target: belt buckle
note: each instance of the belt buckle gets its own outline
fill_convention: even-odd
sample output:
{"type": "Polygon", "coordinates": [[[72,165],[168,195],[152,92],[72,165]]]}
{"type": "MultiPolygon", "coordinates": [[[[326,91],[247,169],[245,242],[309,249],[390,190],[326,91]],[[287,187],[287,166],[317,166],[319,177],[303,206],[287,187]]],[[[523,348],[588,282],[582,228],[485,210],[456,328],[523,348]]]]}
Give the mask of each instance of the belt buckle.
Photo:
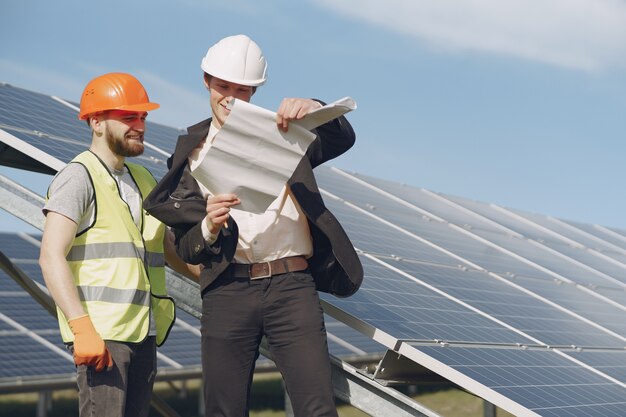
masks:
{"type": "Polygon", "coordinates": [[[267,262],[263,262],[258,264],[267,264],[268,274],[257,276],[252,277],[252,268],[253,264],[252,263],[249,267],[249,272],[250,280],[254,280],[268,278],[272,276],[272,269],[271,264],[268,260],[267,262]]]}

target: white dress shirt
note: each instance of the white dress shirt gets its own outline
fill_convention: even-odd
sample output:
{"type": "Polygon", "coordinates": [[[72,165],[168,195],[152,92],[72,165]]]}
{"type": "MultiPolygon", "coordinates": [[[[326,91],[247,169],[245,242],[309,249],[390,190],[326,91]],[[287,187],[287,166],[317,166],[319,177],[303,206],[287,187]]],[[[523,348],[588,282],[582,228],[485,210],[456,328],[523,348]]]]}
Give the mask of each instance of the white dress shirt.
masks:
{"type": "MultiPolygon", "coordinates": [[[[291,256],[303,255],[308,258],[313,254],[312,239],[306,217],[286,185],[264,213],[256,214],[232,208],[230,214],[237,224],[239,230],[238,243],[234,257],[234,261],[238,263],[252,263],[265,262],[291,256]]],[[[211,124],[207,137],[200,145],[193,150],[188,159],[192,171],[199,165],[210,148],[219,129],[211,124]]],[[[202,226],[203,234],[208,243],[213,243],[217,237],[210,233],[204,220],[202,226]]],[[[198,183],[205,198],[213,194],[202,184],[198,183]]]]}

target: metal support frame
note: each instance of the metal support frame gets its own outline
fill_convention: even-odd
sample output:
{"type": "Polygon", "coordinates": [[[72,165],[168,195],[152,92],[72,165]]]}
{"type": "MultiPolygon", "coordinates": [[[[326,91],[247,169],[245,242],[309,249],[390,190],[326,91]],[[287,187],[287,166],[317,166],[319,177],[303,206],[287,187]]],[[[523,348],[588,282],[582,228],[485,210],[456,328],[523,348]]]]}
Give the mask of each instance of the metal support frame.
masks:
{"type": "Polygon", "coordinates": [[[18,184],[7,177],[0,175],[0,207],[16,217],[40,230],[43,230],[44,221],[44,217],[41,211],[45,201],[42,197],[18,184]]]}
{"type": "Polygon", "coordinates": [[[392,350],[387,350],[382,359],[375,368],[371,377],[383,385],[387,386],[398,385],[419,385],[441,383],[451,383],[447,380],[427,368],[392,350]]]}
{"type": "Polygon", "coordinates": [[[496,417],[496,406],[488,401],[487,400],[483,400],[483,417],[496,417]]]}
{"type": "Polygon", "coordinates": [[[52,396],[50,391],[46,390],[38,392],[38,398],[36,414],[37,417],[46,417],[51,408],[52,402],[52,396]]]}

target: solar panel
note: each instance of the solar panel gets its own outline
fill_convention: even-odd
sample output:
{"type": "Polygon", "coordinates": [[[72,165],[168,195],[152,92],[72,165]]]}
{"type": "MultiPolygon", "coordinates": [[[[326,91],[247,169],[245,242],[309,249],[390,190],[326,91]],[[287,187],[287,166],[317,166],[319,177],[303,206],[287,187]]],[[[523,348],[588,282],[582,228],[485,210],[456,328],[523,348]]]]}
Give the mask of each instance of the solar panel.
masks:
{"type": "MultiPolygon", "coordinates": [[[[624,341],[588,323],[583,322],[573,314],[569,314],[535,296],[510,285],[508,281],[495,278],[482,271],[456,269],[452,271],[435,267],[424,267],[418,264],[407,262],[395,262],[393,266],[480,310],[490,316],[508,324],[547,345],[608,346],[619,348],[624,346],[624,341]]],[[[577,297],[573,303],[591,313],[618,330],[625,330],[624,312],[574,288],[568,292],[560,291],[563,286],[540,280],[531,280],[543,290],[546,286],[552,292],[543,291],[543,296],[556,295],[559,301],[572,301],[566,298],[573,296],[577,297]]],[[[520,285],[520,279],[515,282],[520,285]]]]}
{"type": "MultiPolygon", "coordinates": [[[[417,190],[395,184],[396,190],[385,184],[388,190],[404,197],[406,204],[401,204],[395,195],[377,193],[365,184],[359,183],[329,170],[318,170],[317,174],[324,188],[355,205],[379,220],[375,220],[380,229],[390,229],[382,226],[381,220],[391,222],[398,232],[391,234],[387,231],[383,230],[373,235],[378,237],[387,235],[398,236],[410,234],[426,240],[432,245],[427,254],[422,257],[422,249],[407,253],[394,253],[402,258],[429,261],[442,257],[445,251],[456,254],[457,258],[447,255],[448,264],[457,265],[461,263],[469,266],[473,263],[494,272],[513,272],[550,277],[525,263],[504,253],[494,246],[488,246],[463,232],[462,228],[451,228],[449,222],[444,221],[440,216],[449,211],[449,207],[438,204],[439,210],[433,210],[436,202],[424,195],[419,195],[417,190]],[[421,208],[422,199],[429,199],[431,211],[421,208]],[[437,256],[432,256],[433,251],[437,256]]],[[[353,217],[354,210],[339,207],[338,211],[347,213],[340,220],[353,217]]],[[[376,239],[365,239],[363,249],[373,252],[368,246],[376,239]]],[[[494,228],[482,228],[485,232],[497,234],[494,228]]],[[[387,249],[406,246],[402,243],[401,245],[387,245],[387,249]]],[[[514,239],[497,232],[498,237],[514,239]]],[[[335,208],[338,204],[331,199],[329,203],[335,208]]],[[[406,240],[415,241],[414,237],[406,240]]],[[[457,217],[463,216],[460,212],[457,217]]],[[[461,225],[467,224],[460,221],[461,225]]]]}
{"type": "MultiPolygon", "coordinates": [[[[483,386],[475,389],[482,390],[488,388],[535,413],[544,417],[559,416],[595,416],[616,417],[623,416],[626,405],[625,389],[619,385],[611,383],[591,370],[577,365],[563,356],[551,351],[527,349],[528,350],[487,348],[473,348],[419,347],[421,352],[470,378],[483,386]]],[[[526,412],[517,415],[530,415],[526,412]]]]}
{"type": "Polygon", "coordinates": [[[439,196],[413,188],[361,176],[362,182],[348,179],[341,175],[335,175],[331,186],[345,188],[343,197],[362,207],[375,207],[375,212],[409,231],[419,231],[419,235],[443,247],[488,270],[495,272],[505,272],[530,276],[544,276],[550,278],[541,267],[583,284],[623,287],[618,277],[626,275],[626,269],[604,262],[599,265],[601,259],[583,250],[575,250],[546,233],[541,234],[538,230],[514,219],[489,205],[452,196],[439,196]],[[431,220],[421,223],[415,221],[416,216],[425,212],[431,220]],[[522,233],[532,230],[533,241],[522,233]],[[407,205],[400,205],[396,199],[401,199],[407,205]],[[450,203],[456,203],[458,207],[454,210],[450,203]]]}
{"type": "MultiPolygon", "coordinates": [[[[326,313],[331,351],[347,356],[381,351],[383,345],[516,415],[569,416],[622,416],[626,398],[626,231],[521,212],[322,166],[315,169],[325,202],[340,221],[359,252],[366,272],[362,289],[349,299],[320,294],[326,313]]],[[[11,148],[32,148],[38,151],[20,157],[25,168],[36,163],[52,165],[51,159],[65,163],[88,144],[89,131],[76,117],[75,104],[4,85],[0,91],[0,139],[11,148]],[[46,129],[51,117],[60,117],[72,127],[46,129]],[[13,114],[9,108],[19,108],[20,115],[13,114]]],[[[199,364],[198,329],[188,314],[181,314],[181,322],[160,354],[159,364],[166,369],[199,364]]],[[[165,161],[180,131],[149,123],[145,139],[151,144],[140,161],[158,177],[165,173],[165,161]]],[[[34,249],[19,241],[13,244],[14,236],[0,236],[0,246],[18,264],[39,281],[34,249]]],[[[0,294],[11,306],[19,302],[15,286],[2,284],[0,294]]],[[[0,331],[13,332],[9,321],[0,321],[0,331]]],[[[52,337],[50,328],[43,327],[38,331],[52,337]]],[[[30,326],[38,326],[27,318],[19,318],[30,326]]]]}
{"type": "MultiPolygon", "coordinates": [[[[25,153],[25,157],[41,157],[30,153],[34,149],[50,156],[64,164],[68,162],[81,152],[88,150],[91,139],[91,132],[86,123],[77,119],[78,109],[75,104],[62,100],[6,85],[0,86],[0,129],[4,131],[3,142],[25,153]]],[[[128,160],[144,165],[158,178],[162,177],[167,170],[166,161],[173,150],[179,130],[147,121],[146,126],[145,141],[146,145],[144,154],[128,160]]],[[[56,169],[61,168],[55,164],[56,169]]]]}
{"type": "Polygon", "coordinates": [[[531,344],[531,340],[453,301],[444,294],[439,293],[383,266],[366,257],[361,257],[366,273],[362,289],[349,298],[337,299],[323,293],[322,298],[327,302],[374,328],[381,329],[398,339],[407,340],[420,340],[433,342],[437,340],[450,340],[480,343],[512,343],[531,344]]]}
{"type": "Polygon", "coordinates": [[[587,224],[568,220],[556,219],[568,226],[568,227],[572,227],[585,233],[586,233],[594,239],[598,239],[604,242],[608,242],[609,244],[621,249],[622,251],[626,249],[626,238],[616,231],[609,228],[593,224],[587,224]]]}
{"type": "MultiPolygon", "coordinates": [[[[474,267],[431,264],[417,260],[415,256],[395,256],[397,245],[389,245],[386,252],[361,239],[359,249],[420,284],[437,291],[503,325],[529,337],[536,346],[555,347],[587,346],[593,349],[603,346],[622,352],[626,341],[623,320],[626,304],[609,301],[619,299],[620,281],[606,276],[606,272],[616,273],[611,264],[598,266],[599,257],[586,253],[582,256],[562,247],[563,241],[551,231],[542,231],[525,224],[521,226],[503,222],[500,213],[484,204],[450,196],[441,197],[431,192],[334,170],[317,170],[321,186],[332,194],[330,205],[340,213],[340,221],[363,212],[387,227],[387,235],[403,233],[453,256],[474,267]],[[533,229],[532,240],[521,233],[526,226],[533,229]],[[467,244],[467,236],[473,240],[473,245],[467,244]],[[554,247],[543,245],[548,240],[554,247]]],[[[500,330],[488,329],[488,343],[480,337],[486,326],[475,328],[473,322],[456,317],[455,324],[467,324],[472,336],[468,337],[461,332],[450,332],[450,326],[442,325],[441,318],[447,316],[449,309],[434,305],[404,288],[396,288],[386,272],[364,262],[368,273],[363,289],[350,299],[337,301],[326,297],[326,301],[335,305],[355,319],[353,325],[363,326],[365,333],[374,329],[384,331],[390,346],[406,340],[421,339],[419,343],[426,345],[425,337],[431,335],[429,325],[439,324],[431,342],[454,346],[446,351],[464,355],[469,354],[455,346],[466,344],[489,346],[488,352],[502,342],[500,330]],[[369,309],[359,304],[359,298],[366,298],[372,303],[392,310],[399,309],[406,313],[391,316],[385,311],[369,315],[362,312],[369,309]],[[433,311],[427,324],[421,323],[418,311],[421,305],[433,311]],[[407,295],[414,301],[410,306],[405,299],[407,295]],[[389,321],[381,321],[379,317],[390,317],[389,321]]],[[[598,372],[623,403],[626,393],[624,379],[611,379],[611,374],[598,372]]],[[[588,354],[568,363],[571,368],[593,369],[593,364],[584,361],[594,356],[588,354]]],[[[569,415],[570,410],[562,404],[555,404],[553,410],[541,409],[541,415],[569,415]]],[[[504,358],[523,343],[511,338],[505,342],[510,348],[503,351],[504,358]]],[[[593,407],[590,415],[611,415],[612,407],[605,404],[596,411],[593,407]]],[[[413,353],[425,350],[412,344],[413,353]]],[[[371,230],[368,225],[359,225],[367,231],[371,230]]],[[[499,405],[507,408],[505,399],[499,405]]],[[[527,397],[521,404],[530,403],[527,397]]],[[[380,236],[373,232],[374,240],[380,236]]]]}

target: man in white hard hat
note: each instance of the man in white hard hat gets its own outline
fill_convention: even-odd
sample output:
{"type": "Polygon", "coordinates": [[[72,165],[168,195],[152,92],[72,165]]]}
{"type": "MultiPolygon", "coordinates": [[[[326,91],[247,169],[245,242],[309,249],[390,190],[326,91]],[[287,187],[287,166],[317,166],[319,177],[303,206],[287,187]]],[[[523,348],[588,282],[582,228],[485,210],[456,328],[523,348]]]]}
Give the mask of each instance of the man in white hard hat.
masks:
{"type": "MultiPolygon", "coordinates": [[[[206,416],[248,416],[249,390],[262,336],[266,336],[272,356],[283,377],[296,417],[336,416],[325,327],[317,290],[345,297],[357,291],[364,276],[361,263],[345,232],[323,203],[312,170],[316,166],[347,151],[354,144],[355,134],[343,116],[317,128],[315,140],[278,197],[263,214],[254,214],[237,209],[239,198],[231,193],[214,195],[189,174],[208,151],[215,136],[229,115],[228,104],[233,98],[249,102],[258,87],[266,82],[266,61],[258,45],[246,35],[226,37],[210,47],[201,64],[204,74],[204,83],[210,94],[212,117],[188,128],[188,133],[179,137],[175,152],[168,162],[170,170],[143,203],[148,212],[174,229],[178,254],[188,263],[203,265],[200,281],[203,303],[202,328],[202,357],[206,416]]],[[[287,98],[280,103],[276,118],[277,128],[287,131],[290,123],[323,105],[317,99],[287,98]]]]}

